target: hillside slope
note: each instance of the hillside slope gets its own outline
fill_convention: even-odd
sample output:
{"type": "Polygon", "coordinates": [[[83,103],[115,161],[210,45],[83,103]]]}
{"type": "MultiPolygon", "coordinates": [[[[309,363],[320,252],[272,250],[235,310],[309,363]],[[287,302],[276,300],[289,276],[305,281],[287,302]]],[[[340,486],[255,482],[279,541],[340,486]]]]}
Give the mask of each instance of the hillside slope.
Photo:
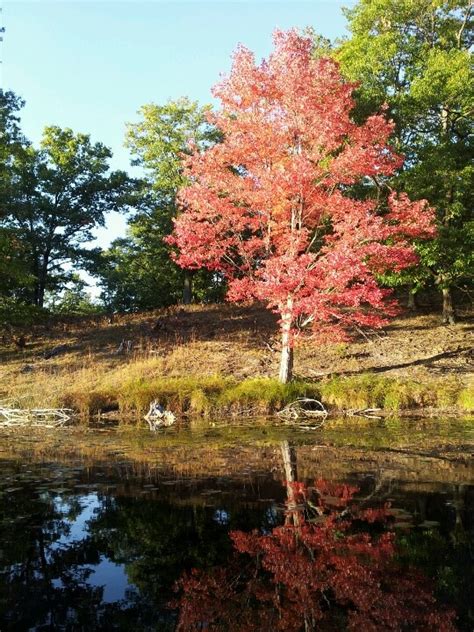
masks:
{"type": "MultiPolygon", "coordinates": [[[[7,336],[0,347],[0,399],[24,406],[65,404],[67,392],[83,393],[107,386],[111,389],[120,389],[122,383],[139,382],[161,378],[192,376],[199,378],[216,375],[233,377],[237,380],[258,377],[276,377],[278,370],[278,332],[276,318],[263,308],[221,304],[171,308],[167,310],[115,316],[112,322],[106,317],[55,319],[48,324],[34,326],[24,333],[26,345],[21,351],[7,336]]],[[[466,387],[474,382],[473,317],[465,313],[463,322],[453,326],[439,325],[439,315],[419,314],[396,319],[384,331],[359,334],[351,343],[333,343],[315,346],[308,340],[297,346],[295,354],[295,369],[297,377],[305,381],[324,380],[336,376],[351,378],[368,374],[440,385],[448,383],[466,387]]]]}

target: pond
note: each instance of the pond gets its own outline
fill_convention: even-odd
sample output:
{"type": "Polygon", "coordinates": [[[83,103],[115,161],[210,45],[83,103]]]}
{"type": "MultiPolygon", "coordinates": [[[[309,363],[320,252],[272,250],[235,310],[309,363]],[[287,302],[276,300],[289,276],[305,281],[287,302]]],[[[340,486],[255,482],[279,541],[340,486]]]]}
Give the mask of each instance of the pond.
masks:
{"type": "Polygon", "coordinates": [[[351,420],[332,421],[320,429],[286,427],[265,419],[237,425],[224,422],[188,421],[154,434],[134,429],[97,428],[0,434],[0,630],[260,630],[474,630],[474,421],[465,420],[351,420]]]}

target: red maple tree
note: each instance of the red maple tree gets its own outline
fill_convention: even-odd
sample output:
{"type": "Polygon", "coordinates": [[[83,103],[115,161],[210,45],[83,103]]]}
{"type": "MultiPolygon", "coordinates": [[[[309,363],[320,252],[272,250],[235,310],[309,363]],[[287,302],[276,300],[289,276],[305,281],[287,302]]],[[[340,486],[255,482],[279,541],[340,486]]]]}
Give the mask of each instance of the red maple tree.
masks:
{"type": "Polygon", "coordinates": [[[179,199],[183,212],[177,219],[171,242],[179,247],[178,264],[189,269],[204,267],[224,273],[229,282],[229,300],[261,300],[280,315],[282,346],[280,381],[287,382],[292,376],[294,334],[308,327],[318,337],[341,336],[355,326],[381,327],[395,312],[395,303],[377,281],[377,275],[388,270],[400,270],[417,262],[410,240],[434,235],[433,213],[425,201],[411,202],[405,194],[352,196],[354,184],[363,184],[368,193],[379,189],[368,183],[381,182],[404,163],[388,144],[394,125],[380,113],[357,125],[351,118],[355,85],[342,80],[336,61],[312,57],[312,41],[292,30],[273,34],[275,47],[269,58],[257,65],[251,51],[239,46],[234,56],[231,72],[213,90],[223,106],[210,120],[223,134],[224,141],[203,152],[196,149],[184,165],[189,184],[180,191],[179,199]]]}

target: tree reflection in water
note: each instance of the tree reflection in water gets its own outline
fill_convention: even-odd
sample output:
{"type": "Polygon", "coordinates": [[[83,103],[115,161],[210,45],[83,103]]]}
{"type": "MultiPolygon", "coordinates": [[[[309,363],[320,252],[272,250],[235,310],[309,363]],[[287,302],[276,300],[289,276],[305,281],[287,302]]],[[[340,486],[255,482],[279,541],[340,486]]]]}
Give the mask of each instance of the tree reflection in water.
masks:
{"type": "Polygon", "coordinates": [[[376,630],[454,630],[453,617],[439,610],[427,579],[407,566],[423,567],[435,581],[441,602],[455,606],[461,630],[472,631],[472,511],[471,488],[452,490],[448,496],[431,496],[433,507],[425,502],[421,493],[413,498],[421,503],[419,520],[439,520],[439,529],[405,529],[395,549],[389,508],[366,509],[368,501],[353,500],[354,487],[329,485],[320,480],[309,486],[299,482],[295,449],[285,441],[281,447],[286,488],[271,476],[257,477],[243,489],[240,480],[220,486],[217,480],[154,487],[160,480],[140,479],[114,480],[105,469],[74,475],[59,490],[57,479],[66,473],[54,467],[49,473],[4,464],[0,490],[0,631],[22,632],[28,630],[140,631],[209,630],[241,631],[306,630],[337,631],[359,627],[361,632],[376,630]],[[175,594],[175,610],[168,608],[175,594]],[[179,594],[172,592],[178,579],[179,594]]]}
{"type": "Polygon", "coordinates": [[[403,567],[397,562],[394,534],[388,529],[391,519],[388,505],[373,510],[357,507],[352,498],[357,489],[346,485],[334,485],[318,479],[312,488],[296,480],[296,461],[290,445],[283,443],[282,452],[286,478],[287,496],[284,524],[264,532],[256,530],[252,532],[234,531],[230,534],[235,549],[229,564],[206,571],[194,570],[183,575],[177,586],[179,597],[171,604],[179,610],[178,631],[217,630],[240,632],[335,630],[448,632],[455,629],[453,612],[443,609],[436,603],[429,580],[414,568],[403,567]]]}

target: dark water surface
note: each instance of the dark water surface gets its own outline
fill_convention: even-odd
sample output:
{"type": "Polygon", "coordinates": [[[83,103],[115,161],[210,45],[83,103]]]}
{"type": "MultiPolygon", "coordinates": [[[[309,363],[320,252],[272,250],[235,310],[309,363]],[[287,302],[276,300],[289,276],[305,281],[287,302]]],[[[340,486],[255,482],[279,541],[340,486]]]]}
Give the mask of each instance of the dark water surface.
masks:
{"type": "Polygon", "coordinates": [[[0,435],[0,631],[45,630],[364,630],[474,630],[474,422],[461,420],[391,421],[331,424],[319,430],[275,427],[269,422],[231,427],[224,423],[190,422],[161,433],[85,430],[0,435]]]}

